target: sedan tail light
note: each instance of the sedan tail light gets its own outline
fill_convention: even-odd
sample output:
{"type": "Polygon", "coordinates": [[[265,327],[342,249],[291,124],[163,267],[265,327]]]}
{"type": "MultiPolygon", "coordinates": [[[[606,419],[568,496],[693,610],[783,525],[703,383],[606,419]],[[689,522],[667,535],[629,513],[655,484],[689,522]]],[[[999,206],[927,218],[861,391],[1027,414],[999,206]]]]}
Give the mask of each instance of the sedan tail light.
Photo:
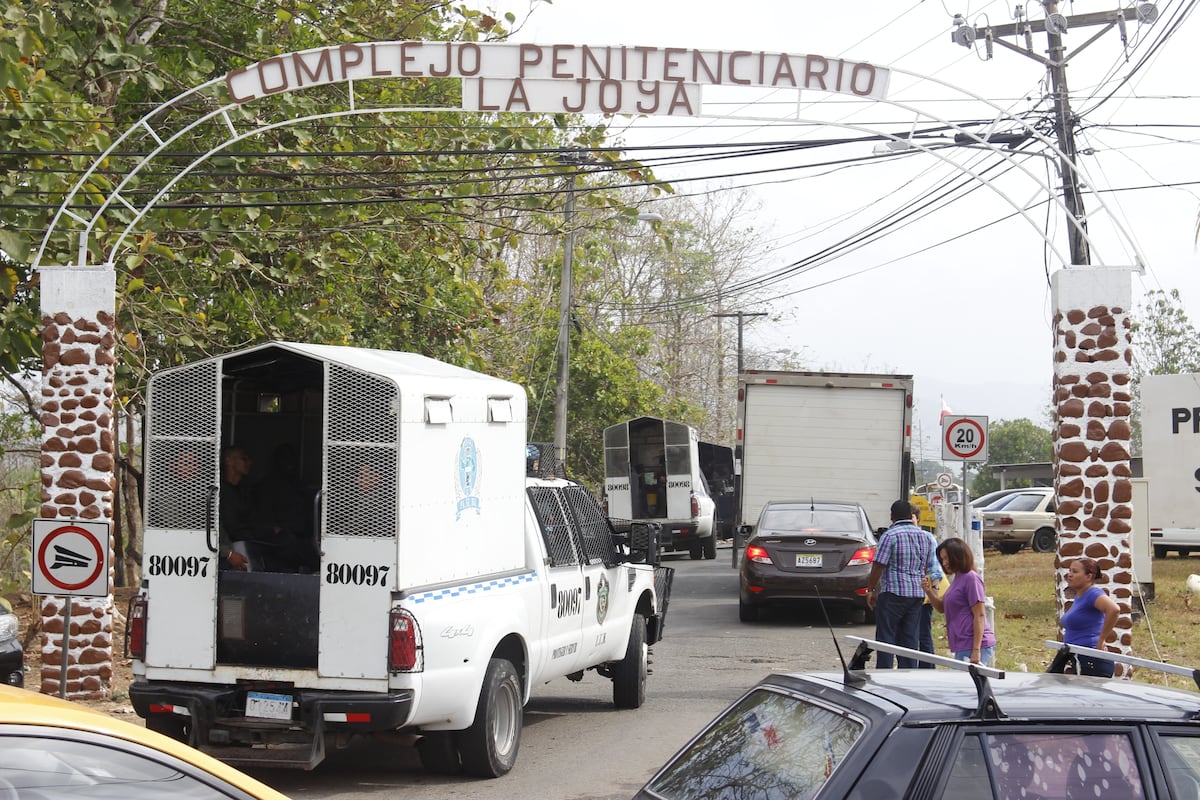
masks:
{"type": "Polygon", "coordinates": [[[876,548],[872,546],[857,549],[848,562],[847,566],[855,566],[873,563],[875,556],[876,548]]]}
{"type": "Polygon", "coordinates": [[[1014,525],[1014,519],[1010,516],[1002,516],[997,520],[997,524],[1002,525],[1014,525]]]}
{"type": "Polygon", "coordinates": [[[745,551],[745,558],[750,561],[767,564],[772,563],[771,558],[766,549],[757,545],[748,545],[745,551]]]}

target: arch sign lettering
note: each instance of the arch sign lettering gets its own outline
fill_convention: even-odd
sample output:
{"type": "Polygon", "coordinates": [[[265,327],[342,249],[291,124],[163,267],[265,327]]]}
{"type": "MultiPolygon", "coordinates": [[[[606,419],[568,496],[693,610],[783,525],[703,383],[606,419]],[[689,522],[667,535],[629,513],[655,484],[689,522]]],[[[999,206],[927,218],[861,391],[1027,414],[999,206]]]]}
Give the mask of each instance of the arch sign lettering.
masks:
{"type": "Polygon", "coordinates": [[[230,100],[240,104],[282,92],[333,83],[386,78],[454,78],[462,80],[462,108],[478,112],[589,113],[693,116],[702,115],[702,86],[719,86],[808,89],[879,100],[886,98],[890,71],[868,63],[808,55],[740,50],[704,50],[684,48],[410,41],[392,41],[331,46],[277,56],[230,72],[224,79],[230,100]]]}

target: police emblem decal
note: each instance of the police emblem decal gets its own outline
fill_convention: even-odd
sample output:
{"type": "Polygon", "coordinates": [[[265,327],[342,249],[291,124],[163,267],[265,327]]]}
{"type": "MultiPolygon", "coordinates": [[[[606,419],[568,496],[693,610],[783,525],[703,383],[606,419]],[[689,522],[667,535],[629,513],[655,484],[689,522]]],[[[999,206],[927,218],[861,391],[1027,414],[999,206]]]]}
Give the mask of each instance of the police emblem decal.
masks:
{"type": "Polygon", "coordinates": [[[480,500],[478,496],[478,487],[480,480],[479,454],[473,439],[466,437],[461,442],[456,462],[456,520],[461,518],[462,514],[469,509],[474,509],[478,516],[480,509],[480,500]]]}
{"type": "Polygon", "coordinates": [[[597,603],[596,616],[598,624],[603,624],[605,620],[608,610],[610,586],[606,576],[601,574],[597,588],[597,603]]]}

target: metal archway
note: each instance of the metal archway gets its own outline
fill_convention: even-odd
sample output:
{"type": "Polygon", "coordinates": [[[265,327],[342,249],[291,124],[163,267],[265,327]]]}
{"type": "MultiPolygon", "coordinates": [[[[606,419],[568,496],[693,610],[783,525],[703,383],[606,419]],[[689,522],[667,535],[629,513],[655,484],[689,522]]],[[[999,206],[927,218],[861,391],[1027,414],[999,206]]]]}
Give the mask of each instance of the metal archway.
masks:
{"type": "MultiPolygon", "coordinates": [[[[75,260],[56,265],[113,268],[118,253],[143,218],[191,171],[232,145],[274,129],[351,116],[425,112],[477,113],[458,107],[425,107],[407,106],[361,107],[355,92],[356,77],[344,65],[339,75],[329,63],[330,53],[336,50],[344,63],[346,48],[365,49],[411,45],[443,47],[448,43],[381,42],[339,46],[274,57],[194,87],[147,113],[100,153],[68,193],[51,222],[32,262],[36,270],[56,264],[47,260],[57,236],[75,237],[75,260]],[[271,99],[283,94],[336,85],[345,86],[342,107],[310,115],[269,120],[271,99]],[[312,63],[308,85],[269,87],[271,91],[248,97],[236,95],[233,80],[255,74],[264,85],[275,66],[289,63],[312,63]],[[189,136],[215,125],[226,132],[225,138],[208,149],[195,152],[183,166],[170,165],[157,189],[146,187],[147,168],[167,155],[176,160],[189,136]],[[113,189],[103,193],[103,201],[92,213],[85,208],[85,195],[98,193],[91,182],[121,150],[146,152],[113,189]],[[121,229],[99,260],[92,257],[97,229],[111,212],[121,229]],[[208,110],[190,117],[177,112],[197,104],[208,110]],[[139,195],[154,192],[148,201],[138,203],[129,191],[137,184],[139,195]]],[[[871,99],[911,114],[913,128],[922,123],[935,124],[996,155],[1038,185],[1065,216],[1103,266],[1103,258],[1082,221],[1074,218],[1057,192],[1038,177],[1011,150],[988,141],[999,126],[1019,129],[1038,142],[1061,163],[1070,165],[1081,179],[1086,177],[1049,137],[989,100],[936,78],[893,68],[874,68],[943,87],[994,111],[990,126],[972,130],[914,105],[867,95],[871,99]]],[[[773,92],[793,92],[797,99],[796,112],[772,117],[750,113],[686,114],[691,117],[773,123],[801,123],[825,125],[886,138],[908,149],[921,150],[991,189],[1034,228],[1064,267],[1072,263],[1027,209],[984,176],[917,139],[901,137],[869,126],[802,116],[799,107],[800,93],[821,90],[774,87],[773,92]]],[[[1137,245],[1097,194],[1091,196],[1140,265],[1144,260],[1137,245]]],[[[423,75],[369,74],[367,80],[402,80],[423,75]]],[[[481,80],[479,71],[460,70],[464,81],[481,80]]],[[[446,72],[455,75],[447,55],[446,72]]],[[[493,44],[477,48],[497,48],[506,46],[493,44]]],[[[550,113],[544,109],[533,109],[530,113],[550,113]]]]}

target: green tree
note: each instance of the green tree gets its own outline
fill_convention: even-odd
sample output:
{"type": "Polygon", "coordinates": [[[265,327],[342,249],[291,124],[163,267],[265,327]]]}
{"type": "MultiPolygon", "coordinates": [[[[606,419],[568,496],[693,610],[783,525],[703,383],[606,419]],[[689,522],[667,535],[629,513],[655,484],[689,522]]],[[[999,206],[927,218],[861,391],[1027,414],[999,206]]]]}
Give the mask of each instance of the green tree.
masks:
{"type": "Polygon", "coordinates": [[[1136,356],[1135,371],[1137,378],[1147,374],[1153,375],[1176,374],[1200,371],[1200,336],[1184,310],[1178,288],[1169,291],[1155,290],[1148,293],[1142,304],[1136,309],[1131,327],[1136,356]]]}
{"type": "MultiPolygon", "coordinates": [[[[136,412],[146,376],[154,370],[272,338],[408,350],[499,374],[487,355],[529,344],[501,326],[504,308],[514,306],[506,259],[524,236],[546,235],[545,208],[557,195],[564,171],[555,155],[565,147],[598,150],[605,129],[568,118],[421,112],[333,117],[297,125],[289,121],[347,107],[346,85],[334,85],[278,95],[231,110],[228,118],[196,127],[171,144],[171,155],[135,172],[151,142],[117,148],[80,189],[76,213],[91,215],[123,180],[122,201],[113,203],[83,246],[60,226],[48,244],[44,263],[104,263],[110,256],[117,269],[117,402],[136,412]],[[108,250],[138,208],[201,156],[211,151],[143,216],[119,253],[108,250]],[[229,143],[229,128],[261,132],[229,143]]],[[[220,0],[88,3],[54,0],[18,0],[6,9],[0,37],[0,247],[0,371],[11,380],[40,366],[36,273],[29,269],[41,239],[77,178],[110,143],[152,111],[171,101],[171,115],[193,120],[211,109],[212,97],[181,94],[231,70],[284,52],[380,38],[452,40],[502,39],[511,23],[461,5],[286,0],[269,7],[220,0]]],[[[360,81],[354,88],[357,108],[457,107],[457,81],[360,81]]],[[[617,152],[597,152],[610,185],[618,186],[638,165],[616,163],[617,152]]],[[[613,361],[613,384],[633,363],[623,354],[613,361]]],[[[600,191],[595,202],[620,214],[619,202],[600,191]]]]}
{"type": "Polygon", "coordinates": [[[1134,313],[1131,328],[1135,356],[1133,368],[1132,388],[1134,399],[1132,419],[1132,452],[1141,452],[1140,389],[1142,378],[1146,375],[1161,375],[1200,372],[1200,336],[1184,310],[1178,289],[1168,291],[1155,290],[1148,293],[1134,313]]]}
{"type": "MultiPolygon", "coordinates": [[[[991,467],[1002,464],[1023,464],[1049,462],[1052,458],[1052,435],[1050,430],[1039,426],[1027,418],[1013,420],[1001,420],[989,424],[988,437],[988,460],[984,463],[971,483],[971,495],[977,497],[1000,488],[1000,479],[992,474],[991,467]]],[[[1005,484],[1013,489],[1031,485],[1029,479],[1019,479],[1005,484]]]]}

